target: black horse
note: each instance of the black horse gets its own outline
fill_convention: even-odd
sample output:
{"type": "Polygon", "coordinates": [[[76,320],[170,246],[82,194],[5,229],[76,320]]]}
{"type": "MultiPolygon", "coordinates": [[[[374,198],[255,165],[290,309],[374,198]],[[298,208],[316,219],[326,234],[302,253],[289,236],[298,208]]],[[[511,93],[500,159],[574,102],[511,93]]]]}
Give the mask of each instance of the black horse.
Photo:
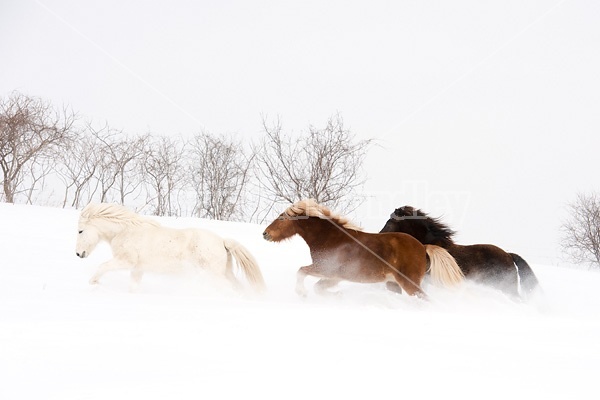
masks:
{"type": "Polygon", "coordinates": [[[462,245],[455,244],[452,237],[456,233],[437,218],[432,218],[422,211],[409,206],[405,206],[394,210],[381,232],[403,232],[411,235],[424,244],[433,244],[444,248],[453,256],[466,277],[473,280],[499,289],[512,296],[519,297],[527,297],[539,284],[535,274],[525,260],[515,253],[508,253],[496,246],[488,244],[462,245]]]}

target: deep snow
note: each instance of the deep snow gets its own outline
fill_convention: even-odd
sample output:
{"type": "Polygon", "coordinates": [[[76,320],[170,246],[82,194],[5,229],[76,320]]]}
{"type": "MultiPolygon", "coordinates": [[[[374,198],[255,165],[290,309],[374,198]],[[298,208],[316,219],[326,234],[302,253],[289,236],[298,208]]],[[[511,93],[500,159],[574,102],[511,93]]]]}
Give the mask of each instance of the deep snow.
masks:
{"type": "MultiPolygon", "coordinates": [[[[312,293],[304,300],[294,294],[296,268],[309,262],[307,246],[298,238],[279,244],[262,241],[263,226],[193,219],[159,219],[163,224],[177,227],[196,226],[239,240],[257,257],[269,290],[264,296],[235,292],[206,274],[145,275],[137,293],[129,293],[129,275],[125,272],[108,273],[97,287],[87,284],[97,265],[111,257],[108,245],[101,245],[84,261],[74,256],[78,211],[0,203],[0,399],[86,399],[311,398],[374,398],[384,396],[395,398],[512,398],[600,399],[597,381],[600,370],[600,273],[532,264],[544,291],[528,304],[518,304],[496,291],[469,283],[454,291],[424,285],[431,302],[387,292],[382,285],[341,284],[342,295],[325,299],[312,293]]],[[[517,251],[527,260],[527,245],[517,251]]]]}

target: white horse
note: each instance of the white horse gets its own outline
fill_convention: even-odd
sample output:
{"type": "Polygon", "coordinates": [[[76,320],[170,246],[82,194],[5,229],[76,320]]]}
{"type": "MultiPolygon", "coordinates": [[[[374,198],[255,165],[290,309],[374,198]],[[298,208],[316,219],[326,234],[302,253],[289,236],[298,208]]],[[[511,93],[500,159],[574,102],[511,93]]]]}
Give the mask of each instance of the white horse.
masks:
{"type": "Polygon", "coordinates": [[[145,271],[162,272],[175,272],[187,265],[206,268],[230,280],[235,287],[238,283],[233,272],[232,257],[236,260],[251,285],[259,292],[264,290],[265,286],[264,280],[256,261],[249,251],[236,241],[222,238],[209,231],[198,229],[174,229],[162,226],[153,220],[139,215],[120,205],[103,203],[88,205],[82,210],[78,225],[78,235],[76,247],[76,255],[82,258],[88,257],[100,241],[107,241],[112,248],[113,258],[101,265],[91,279],[89,284],[97,284],[102,276],[109,271],[123,269],[131,270],[131,289],[134,290],[140,282],[145,271]]]}

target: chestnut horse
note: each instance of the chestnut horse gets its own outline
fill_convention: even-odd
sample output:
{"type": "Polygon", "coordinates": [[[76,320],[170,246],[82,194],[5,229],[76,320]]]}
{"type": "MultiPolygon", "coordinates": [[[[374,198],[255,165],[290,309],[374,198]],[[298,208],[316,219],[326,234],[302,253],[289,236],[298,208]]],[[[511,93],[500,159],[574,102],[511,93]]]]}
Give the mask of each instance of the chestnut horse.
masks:
{"type": "Polygon", "coordinates": [[[461,245],[455,244],[452,237],[456,233],[437,218],[432,218],[422,211],[409,206],[405,206],[394,210],[381,232],[401,232],[409,234],[424,244],[433,244],[443,247],[455,258],[465,277],[501,290],[511,296],[525,298],[538,286],[538,281],[531,268],[523,258],[513,253],[508,253],[496,246],[489,244],[461,245]]]}
{"type": "Polygon", "coordinates": [[[448,287],[461,282],[463,277],[459,267],[447,251],[438,246],[430,245],[425,246],[409,234],[397,233],[376,234],[364,232],[345,218],[334,214],[326,207],[311,199],[298,201],[287,209],[264,230],[263,237],[268,241],[279,242],[297,234],[302,237],[309,247],[313,264],[299,268],[297,275],[296,292],[304,297],[307,293],[303,280],[309,275],[321,278],[315,285],[315,292],[323,294],[342,280],[363,283],[387,282],[388,289],[398,291],[398,285],[410,295],[426,297],[421,287],[421,282],[429,267],[434,282],[448,287]]]}

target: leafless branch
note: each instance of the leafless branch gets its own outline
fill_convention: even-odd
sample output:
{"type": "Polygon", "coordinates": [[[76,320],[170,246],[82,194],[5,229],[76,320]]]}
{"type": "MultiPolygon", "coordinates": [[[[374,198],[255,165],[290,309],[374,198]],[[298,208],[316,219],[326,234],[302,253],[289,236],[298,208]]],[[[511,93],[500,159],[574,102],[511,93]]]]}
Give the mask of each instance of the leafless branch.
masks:
{"type": "Polygon", "coordinates": [[[302,136],[294,138],[284,134],[279,119],[271,127],[263,117],[264,139],[254,148],[257,155],[257,172],[260,185],[272,202],[292,203],[302,198],[310,197],[341,212],[350,212],[364,200],[357,192],[364,183],[362,164],[368,148],[372,144],[370,140],[356,141],[349,131],[344,128],[342,119],[338,114],[328,120],[326,126],[321,129],[310,126],[307,133],[302,136]]]}
{"type": "Polygon", "coordinates": [[[570,256],[572,260],[578,263],[588,264],[596,267],[600,267],[600,196],[596,193],[586,194],[580,193],[574,202],[568,205],[569,215],[568,220],[563,223],[562,228],[563,236],[561,244],[564,252],[570,256]]]}

